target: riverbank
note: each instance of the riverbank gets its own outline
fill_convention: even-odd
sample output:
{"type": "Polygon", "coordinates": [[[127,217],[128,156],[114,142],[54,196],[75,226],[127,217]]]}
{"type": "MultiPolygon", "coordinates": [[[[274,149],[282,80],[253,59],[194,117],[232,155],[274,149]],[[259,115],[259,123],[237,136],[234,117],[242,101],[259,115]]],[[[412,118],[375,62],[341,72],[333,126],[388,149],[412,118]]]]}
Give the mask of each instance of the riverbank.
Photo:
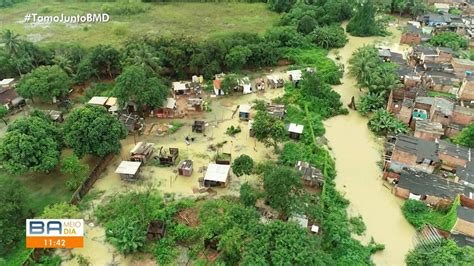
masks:
{"type": "MultiPolygon", "coordinates": [[[[351,109],[348,115],[334,117],[325,121],[326,135],[336,161],[336,168],[337,172],[336,183],[337,189],[342,192],[350,202],[349,211],[351,216],[361,215],[367,227],[366,234],[359,239],[367,243],[373,237],[375,241],[385,245],[385,250],[377,253],[373,257],[373,261],[378,265],[404,265],[404,257],[413,246],[412,241],[415,230],[404,218],[400,209],[402,201],[395,197],[388,188],[384,187],[381,177],[382,172],[376,163],[381,160],[382,142],[371,133],[367,126],[368,118],[362,116],[351,109]]],[[[344,48],[339,50],[340,62],[346,66],[342,84],[332,88],[340,94],[343,103],[348,104],[353,96],[358,99],[361,93],[356,86],[356,81],[348,75],[349,58],[356,49],[367,44],[378,43],[395,51],[404,52],[407,47],[398,45],[401,32],[394,25],[390,27],[391,36],[363,38],[349,36],[349,41],[344,48]]],[[[335,58],[334,51],[329,56],[335,58]]]]}

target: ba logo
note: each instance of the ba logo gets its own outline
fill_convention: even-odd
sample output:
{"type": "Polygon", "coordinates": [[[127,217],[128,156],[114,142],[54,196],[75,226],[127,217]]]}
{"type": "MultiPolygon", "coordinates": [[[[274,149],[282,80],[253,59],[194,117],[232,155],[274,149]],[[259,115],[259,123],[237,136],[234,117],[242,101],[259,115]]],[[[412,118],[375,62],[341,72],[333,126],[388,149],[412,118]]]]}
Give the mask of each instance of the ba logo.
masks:
{"type": "Polygon", "coordinates": [[[27,219],[26,224],[26,236],[27,248],[74,248],[83,246],[84,222],[82,219],[27,219]]]}

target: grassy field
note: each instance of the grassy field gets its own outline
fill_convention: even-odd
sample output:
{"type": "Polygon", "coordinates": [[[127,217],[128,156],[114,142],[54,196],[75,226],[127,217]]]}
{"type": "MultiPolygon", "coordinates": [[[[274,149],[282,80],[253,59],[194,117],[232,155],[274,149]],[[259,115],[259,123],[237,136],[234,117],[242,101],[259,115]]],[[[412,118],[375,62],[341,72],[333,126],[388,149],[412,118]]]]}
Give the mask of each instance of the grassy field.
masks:
{"type": "Polygon", "coordinates": [[[86,46],[92,46],[100,43],[104,43],[116,45],[131,37],[143,34],[172,36],[189,35],[198,38],[205,38],[212,35],[230,32],[250,32],[261,33],[273,25],[278,19],[280,15],[269,11],[263,3],[143,3],[137,4],[144,8],[145,12],[134,15],[110,15],[110,21],[106,23],[88,24],[62,24],[58,23],[44,24],[24,23],[24,16],[29,13],[48,16],[61,15],[73,15],[91,13],[100,13],[112,3],[94,2],[87,3],[74,1],[31,0],[24,3],[17,4],[12,7],[0,9],[0,30],[10,29],[32,41],[39,42],[61,42],[80,43],[86,46]]]}

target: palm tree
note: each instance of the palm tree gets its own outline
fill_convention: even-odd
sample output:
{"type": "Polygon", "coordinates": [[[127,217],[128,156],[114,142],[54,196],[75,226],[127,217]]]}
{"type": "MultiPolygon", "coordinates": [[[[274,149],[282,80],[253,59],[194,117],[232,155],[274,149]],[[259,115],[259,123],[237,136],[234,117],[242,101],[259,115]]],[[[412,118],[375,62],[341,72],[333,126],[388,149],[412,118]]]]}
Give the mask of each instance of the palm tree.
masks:
{"type": "Polygon", "coordinates": [[[53,63],[58,66],[62,69],[68,74],[71,75],[74,71],[73,72],[72,62],[67,55],[59,53],[56,53],[55,57],[53,59],[53,63]]]}
{"type": "Polygon", "coordinates": [[[359,99],[358,107],[357,109],[361,114],[365,116],[369,113],[384,107],[386,100],[383,92],[369,92],[363,96],[359,99]]]}
{"type": "Polygon", "coordinates": [[[380,109],[375,111],[374,115],[369,119],[368,126],[370,130],[379,135],[381,135],[389,133],[397,135],[398,134],[407,133],[408,129],[406,125],[395,117],[385,109],[380,109]]]}
{"type": "Polygon", "coordinates": [[[382,63],[381,59],[379,58],[377,49],[373,46],[364,46],[356,50],[356,51],[352,56],[349,61],[350,65],[349,70],[349,74],[357,80],[359,87],[367,87],[367,86],[372,78],[371,76],[376,68],[382,63]]]}
{"type": "Polygon", "coordinates": [[[7,29],[2,34],[1,38],[1,42],[5,44],[5,48],[7,52],[11,55],[17,55],[18,52],[20,47],[21,42],[19,38],[19,35],[14,33],[11,30],[7,29]]]}
{"type": "Polygon", "coordinates": [[[147,72],[156,74],[160,67],[160,61],[150,46],[142,42],[138,43],[129,43],[126,48],[124,54],[124,63],[128,65],[135,65],[143,67],[147,72]]]}
{"type": "MultiPolygon", "coordinates": [[[[14,57],[18,57],[18,54],[21,46],[21,40],[19,39],[19,35],[8,29],[2,33],[1,38],[1,44],[2,42],[5,46],[5,50],[9,53],[10,56],[14,57]]],[[[20,76],[22,76],[20,65],[19,59],[15,60],[16,64],[17,70],[20,76]]]]}

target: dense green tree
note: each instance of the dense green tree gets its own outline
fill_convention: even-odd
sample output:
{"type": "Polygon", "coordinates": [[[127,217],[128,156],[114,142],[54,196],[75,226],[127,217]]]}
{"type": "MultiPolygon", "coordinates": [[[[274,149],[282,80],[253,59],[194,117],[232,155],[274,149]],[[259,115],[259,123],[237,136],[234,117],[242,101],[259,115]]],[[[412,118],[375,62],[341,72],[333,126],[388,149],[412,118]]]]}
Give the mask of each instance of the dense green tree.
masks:
{"type": "Polygon", "coordinates": [[[98,74],[97,73],[96,71],[93,67],[91,62],[90,59],[86,58],[86,59],[81,60],[79,64],[77,65],[77,69],[74,78],[74,82],[78,84],[83,84],[87,81],[98,74]]]}
{"type": "Polygon", "coordinates": [[[89,169],[87,165],[80,162],[79,158],[75,155],[71,155],[63,159],[61,167],[61,172],[69,177],[66,183],[66,187],[70,190],[76,190],[82,183],[87,177],[87,173],[89,169]]]}
{"type": "Polygon", "coordinates": [[[71,76],[74,71],[72,61],[65,55],[64,54],[56,53],[53,59],[53,63],[59,67],[66,73],[71,76]]]}
{"type": "Polygon", "coordinates": [[[140,41],[130,41],[126,43],[124,50],[122,54],[122,60],[124,65],[135,65],[145,69],[146,72],[152,74],[157,74],[160,68],[160,60],[154,48],[143,41],[139,40],[140,41]]]}
{"type": "Polygon", "coordinates": [[[51,121],[47,121],[39,117],[32,116],[25,118],[21,118],[10,124],[5,135],[0,142],[0,161],[5,169],[9,172],[17,174],[29,171],[38,172],[47,172],[53,169],[59,162],[60,151],[62,144],[62,136],[61,132],[51,121]]]}
{"type": "Polygon", "coordinates": [[[369,45],[370,46],[363,46],[357,49],[353,54],[349,60],[350,65],[349,70],[349,74],[356,79],[360,87],[366,87],[370,82],[372,73],[379,65],[383,64],[383,62],[378,55],[377,49],[373,46],[369,45]]]}
{"type": "Polygon", "coordinates": [[[297,28],[298,32],[302,33],[302,34],[306,35],[310,33],[315,29],[317,25],[317,21],[312,17],[308,15],[304,15],[298,23],[297,28]]]}
{"type": "Polygon", "coordinates": [[[296,0],[269,0],[267,3],[269,7],[270,10],[280,13],[284,12],[288,12],[296,2],[296,0]]]}
{"type": "Polygon", "coordinates": [[[430,248],[425,248],[420,245],[413,250],[412,250],[407,254],[405,262],[409,266],[415,265],[419,266],[440,265],[471,265],[474,261],[474,248],[467,246],[462,248],[457,246],[456,243],[451,240],[446,240],[439,246],[433,246],[430,248]]]}
{"type": "Polygon", "coordinates": [[[11,246],[22,238],[24,238],[24,231],[25,219],[27,215],[27,202],[28,198],[24,195],[28,195],[25,189],[19,181],[5,176],[0,176],[0,233],[2,236],[0,239],[0,257],[6,254],[11,246]]]}
{"type": "Polygon", "coordinates": [[[335,48],[342,48],[346,44],[348,40],[346,35],[344,29],[338,25],[334,24],[333,25],[320,27],[316,27],[313,32],[308,36],[316,45],[326,49],[335,48]]]}
{"type": "Polygon", "coordinates": [[[6,126],[7,124],[7,122],[5,118],[8,113],[8,109],[4,106],[0,106],[0,118],[5,124],[6,126]]]}
{"type": "Polygon", "coordinates": [[[395,117],[395,116],[384,109],[379,109],[374,112],[373,116],[369,119],[368,124],[369,129],[378,135],[393,134],[397,135],[398,134],[403,134],[408,132],[408,127],[402,122],[395,117]]]}
{"type": "Polygon", "coordinates": [[[79,219],[83,217],[83,216],[77,206],[64,202],[60,203],[57,203],[46,206],[39,218],[44,219],[79,219]]]}
{"type": "Polygon", "coordinates": [[[247,61],[250,57],[252,55],[252,51],[247,47],[245,46],[239,45],[234,47],[229,50],[229,53],[226,54],[225,59],[225,63],[228,68],[233,71],[238,70],[242,68],[246,65],[247,61]]]}
{"type": "Polygon", "coordinates": [[[232,74],[226,74],[223,79],[221,83],[221,88],[225,94],[231,94],[238,85],[238,78],[239,78],[237,74],[232,74]]]}
{"type": "Polygon", "coordinates": [[[296,207],[299,201],[299,198],[302,193],[302,189],[301,174],[292,168],[283,166],[278,166],[266,171],[263,176],[263,183],[265,191],[266,199],[271,207],[275,208],[284,217],[288,217],[296,207]]]}
{"type": "Polygon", "coordinates": [[[253,169],[254,163],[253,159],[249,156],[244,154],[242,154],[233,161],[232,166],[232,171],[237,177],[241,176],[245,174],[248,175],[252,173],[253,169]]]}
{"type": "Polygon", "coordinates": [[[151,78],[147,78],[145,69],[139,66],[130,66],[125,68],[122,74],[116,78],[115,93],[121,106],[125,105],[129,102],[135,103],[141,110],[154,109],[162,106],[168,95],[169,89],[163,81],[156,77],[151,78]]]}
{"type": "Polygon", "coordinates": [[[259,196],[259,192],[255,189],[247,182],[243,184],[242,184],[240,188],[240,202],[246,206],[251,207],[251,206],[255,206],[257,199],[258,201],[259,196]]]}
{"type": "Polygon", "coordinates": [[[472,148],[474,148],[474,123],[471,123],[470,125],[465,128],[455,137],[454,138],[454,142],[461,145],[472,148]]]}
{"type": "Polygon", "coordinates": [[[269,115],[266,111],[258,111],[254,119],[253,127],[253,131],[257,140],[263,142],[267,146],[272,146],[276,149],[278,149],[278,143],[284,140],[286,136],[286,130],[284,125],[282,121],[273,116],[269,115]]]}
{"type": "Polygon", "coordinates": [[[125,138],[127,135],[127,131],[125,127],[103,107],[87,105],[82,108],[74,109],[70,114],[64,125],[64,133],[65,143],[74,150],[74,153],[80,158],[87,154],[98,156],[105,156],[111,153],[118,153],[121,147],[120,140],[125,138]]]}
{"type": "Polygon", "coordinates": [[[424,217],[430,210],[426,204],[424,202],[416,200],[408,200],[406,201],[405,201],[402,207],[402,211],[405,217],[411,225],[412,224],[415,228],[419,229],[423,227],[426,223],[426,221],[424,217]]]}
{"type": "Polygon", "coordinates": [[[98,45],[92,49],[91,54],[90,52],[89,58],[91,65],[96,71],[99,77],[105,78],[106,77],[111,78],[117,74],[118,74],[121,68],[120,59],[120,53],[116,49],[109,45],[98,45]]]}
{"type": "Polygon", "coordinates": [[[368,92],[381,93],[385,96],[393,89],[397,89],[403,87],[400,81],[399,76],[395,73],[396,65],[389,63],[383,63],[374,69],[369,73],[365,84],[364,84],[366,88],[370,91],[368,92]]]}
{"type": "Polygon", "coordinates": [[[17,92],[24,98],[32,98],[37,97],[45,101],[51,100],[54,97],[58,98],[66,96],[71,86],[71,81],[67,74],[58,66],[42,66],[37,68],[30,73],[26,75],[21,79],[16,87],[17,92]]]}
{"type": "Polygon", "coordinates": [[[386,103],[385,97],[384,97],[383,93],[369,92],[368,93],[360,97],[359,101],[357,105],[357,109],[362,115],[366,116],[370,113],[384,107],[386,103]]]}
{"type": "Polygon", "coordinates": [[[460,49],[461,48],[467,48],[467,47],[469,43],[468,39],[454,32],[441,32],[433,36],[429,41],[429,43],[434,46],[439,46],[451,48],[456,51],[460,49]]]}
{"type": "Polygon", "coordinates": [[[3,43],[5,48],[7,52],[13,55],[19,54],[18,53],[20,48],[21,42],[18,34],[16,34],[12,31],[8,29],[3,31],[1,38],[1,43],[3,43]]]}
{"type": "Polygon", "coordinates": [[[370,36],[385,35],[386,33],[385,26],[382,22],[377,20],[376,17],[377,10],[374,5],[373,0],[363,0],[365,1],[360,1],[356,8],[356,12],[347,25],[346,29],[351,35],[356,36],[363,36],[361,37],[370,36]]]}
{"type": "Polygon", "coordinates": [[[335,263],[320,247],[320,240],[317,236],[313,236],[307,233],[307,228],[302,228],[299,224],[291,223],[287,223],[280,221],[274,221],[263,227],[257,227],[257,232],[254,238],[246,244],[243,250],[241,265],[323,265],[330,265],[335,263]]]}

